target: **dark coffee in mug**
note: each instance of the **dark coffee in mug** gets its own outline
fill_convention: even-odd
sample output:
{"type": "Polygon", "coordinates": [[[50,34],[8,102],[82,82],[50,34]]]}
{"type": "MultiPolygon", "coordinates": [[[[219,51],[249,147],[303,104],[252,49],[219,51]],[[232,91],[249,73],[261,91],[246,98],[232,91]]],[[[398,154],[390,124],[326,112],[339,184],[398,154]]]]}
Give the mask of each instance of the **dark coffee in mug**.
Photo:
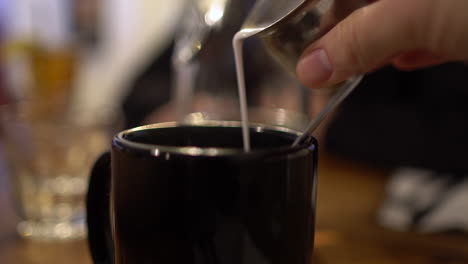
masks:
{"type": "Polygon", "coordinates": [[[253,124],[250,129],[252,151],[243,152],[241,128],[238,123],[219,122],[202,126],[187,126],[170,123],[143,127],[122,132],[114,138],[111,156],[105,155],[98,161],[92,173],[88,198],[88,219],[90,244],[94,262],[124,264],[131,263],[188,264],[311,264],[314,233],[317,149],[315,140],[311,137],[299,147],[290,147],[298,133],[289,130],[253,124]]]}

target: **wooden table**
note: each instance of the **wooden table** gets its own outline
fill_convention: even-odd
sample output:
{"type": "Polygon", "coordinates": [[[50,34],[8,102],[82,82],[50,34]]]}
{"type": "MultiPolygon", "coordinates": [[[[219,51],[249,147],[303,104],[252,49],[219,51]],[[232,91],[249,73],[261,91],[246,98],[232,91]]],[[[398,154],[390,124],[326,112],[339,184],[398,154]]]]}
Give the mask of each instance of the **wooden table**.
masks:
{"type": "Polygon", "coordinates": [[[404,264],[408,263],[415,264],[468,264],[468,235],[454,234],[446,234],[428,235],[406,232],[402,233],[387,230],[378,226],[376,222],[376,212],[383,197],[388,172],[364,165],[325,156],[321,161],[319,171],[319,180],[316,245],[315,250],[316,264],[404,264]]]}
{"type": "MultiPolygon", "coordinates": [[[[407,263],[416,264],[468,264],[468,235],[448,234],[427,235],[412,233],[401,233],[382,229],[376,224],[375,217],[376,211],[382,198],[386,177],[386,171],[360,164],[343,160],[327,155],[322,155],[319,170],[319,193],[316,244],[314,264],[403,264],[407,263]]],[[[15,218],[4,192],[0,192],[0,264],[90,264],[89,254],[85,241],[79,241],[59,244],[55,243],[44,243],[21,240],[15,236],[14,229],[15,218]]],[[[5,185],[0,180],[0,188],[5,185]]]]}

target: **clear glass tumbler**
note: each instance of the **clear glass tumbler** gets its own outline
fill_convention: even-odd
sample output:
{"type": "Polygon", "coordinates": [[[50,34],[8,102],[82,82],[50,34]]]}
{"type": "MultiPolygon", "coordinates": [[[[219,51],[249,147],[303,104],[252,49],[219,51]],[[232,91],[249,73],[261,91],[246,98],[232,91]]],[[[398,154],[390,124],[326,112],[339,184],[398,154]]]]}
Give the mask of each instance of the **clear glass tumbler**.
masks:
{"type": "Polygon", "coordinates": [[[18,211],[22,220],[16,228],[22,237],[43,240],[64,240],[82,238],[86,237],[84,199],[87,189],[88,175],[92,164],[99,154],[103,152],[108,144],[109,136],[104,126],[88,123],[79,122],[79,114],[63,114],[64,107],[38,103],[25,102],[0,107],[2,139],[5,148],[8,170],[11,178],[12,190],[16,197],[18,211]]]}

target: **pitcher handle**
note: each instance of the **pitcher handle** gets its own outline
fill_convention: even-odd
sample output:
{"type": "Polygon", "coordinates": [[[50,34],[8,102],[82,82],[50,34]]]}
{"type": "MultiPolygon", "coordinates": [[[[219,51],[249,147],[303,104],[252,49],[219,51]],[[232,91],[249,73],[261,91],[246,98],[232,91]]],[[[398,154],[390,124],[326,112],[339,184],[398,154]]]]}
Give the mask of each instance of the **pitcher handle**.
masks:
{"type": "Polygon", "coordinates": [[[338,88],[331,98],[325,106],[320,112],[315,119],[311,121],[301,136],[294,141],[293,146],[296,146],[309,136],[332,111],[355,89],[363,78],[363,75],[357,75],[347,80],[343,83],[337,84],[338,88]]]}

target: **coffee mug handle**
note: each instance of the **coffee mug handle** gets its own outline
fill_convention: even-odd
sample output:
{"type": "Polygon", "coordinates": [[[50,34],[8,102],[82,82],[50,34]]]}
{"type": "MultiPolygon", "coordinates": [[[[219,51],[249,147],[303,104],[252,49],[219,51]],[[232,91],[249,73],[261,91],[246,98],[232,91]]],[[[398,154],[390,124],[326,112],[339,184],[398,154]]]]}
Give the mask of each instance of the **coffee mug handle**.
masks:
{"type": "Polygon", "coordinates": [[[111,178],[111,171],[110,167],[111,156],[108,151],[100,156],[94,165],[91,172],[89,183],[86,203],[87,213],[88,241],[91,253],[91,256],[94,264],[114,264],[113,257],[114,253],[111,230],[110,213],[110,200],[111,178]]]}

